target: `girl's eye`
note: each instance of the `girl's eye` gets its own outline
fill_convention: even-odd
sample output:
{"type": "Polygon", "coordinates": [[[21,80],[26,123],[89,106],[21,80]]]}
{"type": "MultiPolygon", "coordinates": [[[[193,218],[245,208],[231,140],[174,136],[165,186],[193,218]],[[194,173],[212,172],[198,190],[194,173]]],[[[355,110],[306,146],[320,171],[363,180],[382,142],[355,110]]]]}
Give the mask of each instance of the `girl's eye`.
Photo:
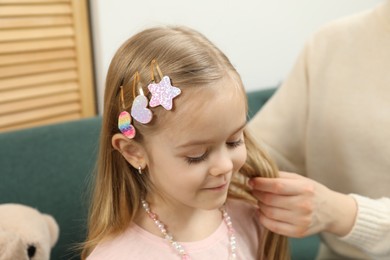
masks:
{"type": "Polygon", "coordinates": [[[186,157],[186,160],[188,164],[200,163],[201,162],[205,160],[206,160],[207,156],[208,156],[208,152],[205,152],[204,154],[198,157],[186,157]]]}
{"type": "Polygon", "coordinates": [[[232,142],[227,142],[227,145],[231,148],[235,148],[243,144],[244,142],[241,138],[240,140],[232,142]]]}

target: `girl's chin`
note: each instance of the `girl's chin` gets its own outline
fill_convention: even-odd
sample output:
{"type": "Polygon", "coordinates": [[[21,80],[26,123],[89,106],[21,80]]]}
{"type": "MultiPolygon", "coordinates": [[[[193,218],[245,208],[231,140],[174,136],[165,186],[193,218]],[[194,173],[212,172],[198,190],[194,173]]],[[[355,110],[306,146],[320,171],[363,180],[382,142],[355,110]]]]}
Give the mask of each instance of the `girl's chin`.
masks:
{"type": "Polygon", "coordinates": [[[205,202],[202,208],[206,210],[212,210],[221,208],[226,202],[227,198],[227,193],[223,196],[222,196],[219,198],[210,199],[206,204],[205,202]]]}

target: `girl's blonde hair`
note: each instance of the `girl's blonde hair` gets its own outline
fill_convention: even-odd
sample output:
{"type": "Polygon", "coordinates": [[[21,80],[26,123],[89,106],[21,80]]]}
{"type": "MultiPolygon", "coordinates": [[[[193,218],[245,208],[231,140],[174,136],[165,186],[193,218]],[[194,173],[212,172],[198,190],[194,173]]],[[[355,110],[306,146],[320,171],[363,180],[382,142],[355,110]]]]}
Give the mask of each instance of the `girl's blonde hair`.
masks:
{"type": "MultiPolygon", "coordinates": [[[[121,46],[111,61],[106,81],[103,118],[97,167],[89,214],[88,236],[83,246],[82,259],[86,258],[100,241],[116,235],[124,231],[133,220],[137,213],[140,206],[141,195],[150,190],[151,185],[148,181],[148,173],[140,175],[124,158],[121,154],[112,147],[111,140],[114,134],[118,133],[118,116],[123,109],[120,100],[120,85],[124,88],[124,98],[127,112],[129,111],[134,98],[132,83],[134,75],[138,71],[145,95],[149,94],[146,87],[150,80],[150,64],[152,60],[156,60],[163,73],[171,78],[174,85],[179,86],[182,90],[188,87],[206,86],[217,82],[229,76],[238,83],[245,99],[245,91],[239,75],[226,56],[200,33],[185,27],[160,27],[145,30],[133,36],[121,46]]],[[[229,191],[228,196],[232,198],[243,199],[256,204],[256,200],[251,194],[245,183],[246,179],[259,176],[266,177],[277,177],[277,168],[262,150],[258,148],[251,137],[245,132],[245,141],[247,149],[247,161],[238,174],[232,181],[229,191]]],[[[258,252],[258,259],[288,259],[288,253],[287,238],[263,229],[258,252]]],[[[134,141],[142,143],[145,136],[154,132],[164,114],[163,109],[153,108],[154,117],[152,122],[146,125],[140,124],[133,120],[133,124],[137,131],[134,141]]]]}

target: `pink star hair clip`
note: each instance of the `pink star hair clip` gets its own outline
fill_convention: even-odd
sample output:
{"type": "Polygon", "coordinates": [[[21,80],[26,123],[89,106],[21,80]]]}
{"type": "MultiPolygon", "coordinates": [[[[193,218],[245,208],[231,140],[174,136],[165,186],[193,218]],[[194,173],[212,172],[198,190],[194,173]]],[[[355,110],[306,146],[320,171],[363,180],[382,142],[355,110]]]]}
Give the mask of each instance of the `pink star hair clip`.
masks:
{"type": "Polygon", "coordinates": [[[163,76],[159,67],[156,61],[152,59],[151,68],[151,74],[153,83],[148,84],[148,88],[152,96],[149,103],[150,107],[155,107],[161,105],[167,110],[171,110],[173,105],[173,99],[178,96],[182,92],[178,87],[172,86],[170,78],[167,76],[163,76]],[[161,80],[159,83],[154,83],[154,67],[156,68],[161,80]]]}

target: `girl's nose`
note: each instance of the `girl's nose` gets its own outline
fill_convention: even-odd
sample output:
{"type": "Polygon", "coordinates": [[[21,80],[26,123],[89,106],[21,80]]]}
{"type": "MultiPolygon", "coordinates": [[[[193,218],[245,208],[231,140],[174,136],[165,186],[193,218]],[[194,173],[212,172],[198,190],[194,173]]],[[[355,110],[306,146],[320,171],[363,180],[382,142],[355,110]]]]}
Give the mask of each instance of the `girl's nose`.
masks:
{"type": "Polygon", "coordinates": [[[222,150],[214,154],[214,155],[211,159],[211,166],[209,172],[211,175],[215,176],[232,172],[233,168],[233,162],[228,150],[226,149],[220,149],[222,150]]]}

